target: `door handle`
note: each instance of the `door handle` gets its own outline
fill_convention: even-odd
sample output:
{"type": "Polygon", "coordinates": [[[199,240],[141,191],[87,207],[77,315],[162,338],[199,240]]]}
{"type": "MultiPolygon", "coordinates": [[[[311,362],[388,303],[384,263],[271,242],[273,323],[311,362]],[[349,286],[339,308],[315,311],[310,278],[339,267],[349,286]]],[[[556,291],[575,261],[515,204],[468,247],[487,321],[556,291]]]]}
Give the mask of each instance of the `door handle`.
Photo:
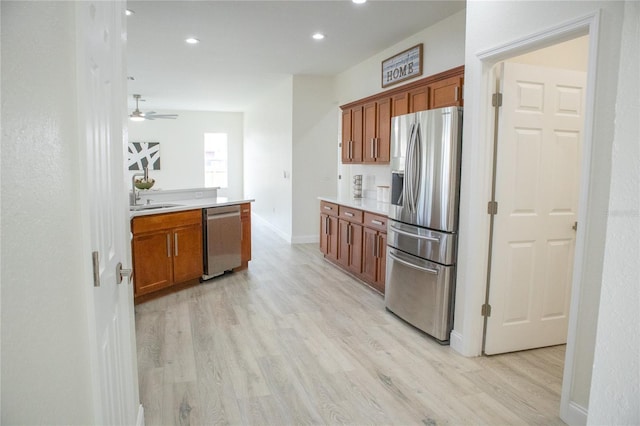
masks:
{"type": "Polygon", "coordinates": [[[122,282],[123,277],[127,276],[125,277],[131,278],[132,274],[132,269],[124,269],[122,268],[122,264],[123,263],[119,262],[116,266],[116,283],[119,284],[122,282]]]}
{"type": "Polygon", "coordinates": [[[390,224],[390,228],[394,231],[400,234],[419,239],[422,239],[431,241],[436,242],[440,242],[440,239],[436,237],[424,236],[404,231],[390,224]]]}
{"type": "Polygon", "coordinates": [[[393,253],[389,252],[388,255],[394,260],[411,268],[422,271],[437,275],[438,271],[434,269],[422,267],[418,265],[413,264],[407,261],[401,259],[394,255],[393,253]]]}

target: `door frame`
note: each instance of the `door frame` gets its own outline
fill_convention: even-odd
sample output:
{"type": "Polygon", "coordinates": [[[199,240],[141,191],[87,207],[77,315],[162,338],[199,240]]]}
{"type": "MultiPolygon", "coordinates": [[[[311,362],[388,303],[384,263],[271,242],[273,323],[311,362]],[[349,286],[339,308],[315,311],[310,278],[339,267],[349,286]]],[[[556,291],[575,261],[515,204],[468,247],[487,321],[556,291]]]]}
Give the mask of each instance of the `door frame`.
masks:
{"type": "MultiPolygon", "coordinates": [[[[589,34],[589,44],[584,121],[584,132],[581,167],[578,212],[578,227],[576,237],[568,330],[560,408],[560,417],[569,424],[586,424],[587,410],[572,401],[572,386],[575,367],[574,363],[576,352],[576,340],[578,329],[578,309],[581,298],[582,282],[585,269],[585,232],[589,227],[589,201],[592,152],[594,148],[593,131],[595,104],[595,81],[596,83],[600,12],[597,10],[589,14],[511,42],[478,53],[477,56],[486,71],[483,78],[484,86],[489,89],[483,95],[482,103],[490,106],[495,84],[495,75],[493,68],[496,64],[516,56],[589,34]]],[[[494,126],[493,108],[490,113],[486,114],[484,121],[489,139],[497,130],[494,126]]]]}

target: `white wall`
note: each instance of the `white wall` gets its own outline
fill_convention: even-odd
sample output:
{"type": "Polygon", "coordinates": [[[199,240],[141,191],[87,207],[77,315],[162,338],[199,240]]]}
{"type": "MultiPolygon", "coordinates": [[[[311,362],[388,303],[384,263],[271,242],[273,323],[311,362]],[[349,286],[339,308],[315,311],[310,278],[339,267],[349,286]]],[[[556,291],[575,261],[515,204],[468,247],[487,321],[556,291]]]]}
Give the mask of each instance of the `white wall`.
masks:
{"type": "Polygon", "coordinates": [[[82,252],[83,238],[79,183],[81,166],[76,113],[75,6],[73,2],[3,2],[1,6],[2,107],[1,210],[2,257],[1,346],[1,423],[6,424],[89,424],[93,423],[92,390],[90,376],[87,313],[87,286],[92,285],[83,274],[87,253],[82,252]]]}
{"type": "Polygon", "coordinates": [[[318,217],[319,202],[317,197],[322,195],[327,196],[335,195],[337,180],[337,165],[335,159],[337,143],[335,137],[338,131],[336,116],[337,102],[334,95],[334,77],[294,76],[293,81],[293,170],[292,174],[293,194],[292,219],[293,217],[292,238],[293,243],[319,242],[318,217]]]}
{"type": "Polygon", "coordinates": [[[587,71],[588,63],[589,37],[586,35],[574,39],[515,57],[508,60],[512,62],[555,68],[582,71],[587,71]]]}
{"type": "Polygon", "coordinates": [[[640,143],[640,103],[640,87],[639,83],[640,61],[639,37],[640,33],[640,3],[628,0],[625,4],[622,46],[617,92],[615,132],[613,143],[611,188],[607,219],[607,231],[593,374],[590,396],[588,424],[595,425],[612,424],[640,424],[640,246],[640,143]]]}
{"type": "Polygon", "coordinates": [[[176,120],[158,119],[151,121],[133,122],[129,121],[129,142],[160,142],[161,170],[150,170],[150,176],[156,180],[153,189],[183,189],[204,187],[204,133],[227,133],[229,152],[229,187],[218,190],[218,196],[243,198],[243,114],[235,112],[168,111],[156,111],[160,114],[179,114],[176,120]]]}
{"type": "Polygon", "coordinates": [[[254,216],[263,220],[285,240],[292,241],[292,185],[291,181],[292,167],[292,120],[293,76],[285,76],[280,83],[264,94],[262,98],[245,111],[244,132],[244,197],[255,198],[252,209],[254,216]]]}
{"type": "MultiPolygon", "coordinates": [[[[381,84],[381,65],[382,61],[398,53],[419,43],[423,43],[423,73],[421,77],[432,75],[464,64],[465,56],[465,11],[463,10],[388,48],[340,74],[336,78],[336,94],[340,105],[355,101],[383,91],[381,84]]],[[[338,168],[338,173],[342,178],[338,183],[338,193],[342,196],[351,196],[352,176],[358,174],[363,174],[363,195],[367,198],[376,198],[376,185],[390,185],[390,169],[388,165],[342,165],[339,161],[338,168]]],[[[416,81],[413,79],[393,87],[416,81]]]]}
{"type": "Polygon", "coordinates": [[[595,324],[598,310],[606,228],[606,220],[611,169],[610,162],[618,72],[620,29],[623,15],[621,2],[598,1],[586,2],[498,1],[494,2],[468,1],[467,10],[465,77],[465,115],[463,149],[463,169],[461,195],[461,216],[455,320],[451,346],[466,355],[478,355],[481,349],[482,335],[482,323],[479,311],[484,299],[486,273],[489,217],[486,213],[486,203],[489,199],[491,180],[491,138],[487,131],[491,112],[489,105],[489,76],[490,64],[485,64],[477,57],[479,53],[597,11],[602,10],[599,30],[597,74],[595,84],[595,115],[592,130],[595,144],[591,153],[591,175],[589,179],[589,205],[584,213],[587,218],[584,238],[585,246],[580,298],[578,309],[578,332],[576,338],[573,382],[571,392],[572,401],[586,408],[591,377],[591,363],[595,339],[595,324]]]}

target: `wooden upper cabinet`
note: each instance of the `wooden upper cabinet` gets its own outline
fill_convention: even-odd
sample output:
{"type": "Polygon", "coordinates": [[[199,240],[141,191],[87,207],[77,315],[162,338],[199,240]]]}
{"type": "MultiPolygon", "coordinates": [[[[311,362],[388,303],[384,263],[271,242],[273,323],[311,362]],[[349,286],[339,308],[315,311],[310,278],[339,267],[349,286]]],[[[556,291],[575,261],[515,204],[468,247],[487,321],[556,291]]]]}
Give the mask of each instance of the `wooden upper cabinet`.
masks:
{"type": "Polygon", "coordinates": [[[363,106],[357,106],[344,111],[343,110],[342,148],[341,155],[343,163],[358,163],[362,162],[363,134],[363,106]]]}
{"type": "Polygon", "coordinates": [[[378,163],[389,162],[390,156],[391,98],[385,98],[380,100],[367,103],[363,107],[363,163],[378,163]]]}
{"type": "Polygon", "coordinates": [[[352,163],[383,164],[390,162],[391,117],[421,111],[449,106],[463,106],[463,86],[464,66],[460,66],[387,91],[378,95],[374,95],[342,106],[342,146],[341,157],[343,163],[352,163]]]}
{"type": "Polygon", "coordinates": [[[409,112],[414,112],[426,110],[429,108],[429,86],[423,86],[410,90],[408,94],[409,98],[409,112]]]}
{"type": "Polygon", "coordinates": [[[400,92],[402,93],[395,94],[392,98],[392,116],[397,116],[407,114],[409,113],[409,92],[400,92]]]}
{"type": "Polygon", "coordinates": [[[456,76],[432,83],[429,86],[431,94],[429,101],[429,109],[433,109],[451,106],[463,106],[463,76],[456,76]]]}

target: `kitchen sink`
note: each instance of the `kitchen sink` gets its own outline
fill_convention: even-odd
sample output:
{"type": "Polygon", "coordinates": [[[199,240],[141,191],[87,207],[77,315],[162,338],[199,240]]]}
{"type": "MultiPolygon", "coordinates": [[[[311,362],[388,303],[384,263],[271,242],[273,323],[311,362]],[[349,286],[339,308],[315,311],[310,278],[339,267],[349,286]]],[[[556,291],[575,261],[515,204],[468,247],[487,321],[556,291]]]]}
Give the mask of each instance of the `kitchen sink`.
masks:
{"type": "Polygon", "coordinates": [[[130,211],[140,211],[158,209],[174,207],[178,207],[182,206],[181,204],[161,203],[157,204],[146,204],[140,205],[130,206],[130,211]]]}

